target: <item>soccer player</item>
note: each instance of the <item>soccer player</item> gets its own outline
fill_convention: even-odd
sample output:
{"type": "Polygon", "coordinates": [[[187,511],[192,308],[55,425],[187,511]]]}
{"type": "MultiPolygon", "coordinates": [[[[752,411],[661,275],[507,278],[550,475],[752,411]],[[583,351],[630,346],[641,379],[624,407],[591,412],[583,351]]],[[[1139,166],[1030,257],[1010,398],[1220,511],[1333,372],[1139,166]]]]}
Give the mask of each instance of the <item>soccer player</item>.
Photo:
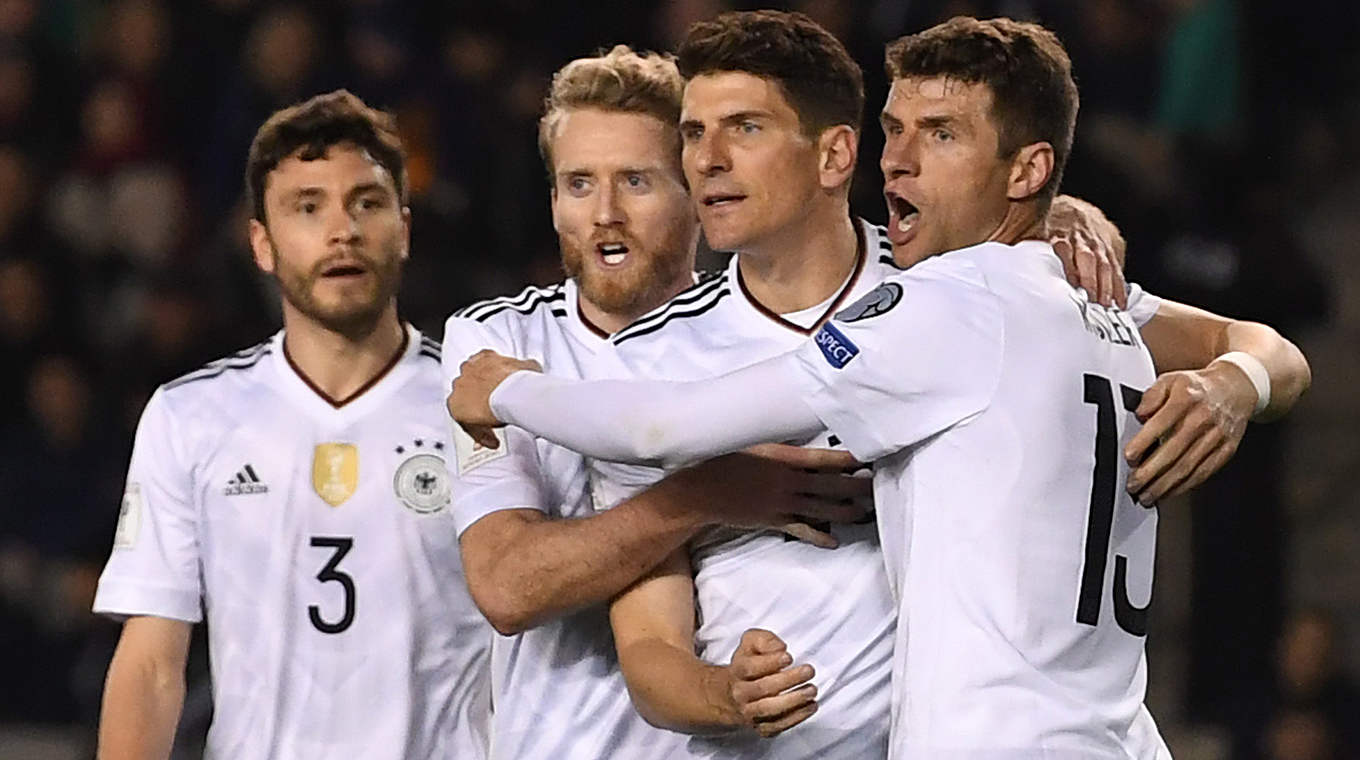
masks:
{"type": "Polygon", "coordinates": [[[256,264],[280,286],[285,329],[264,341],[160,387],[147,404],[137,434],[113,550],[98,587],[95,611],[126,621],[107,678],[99,734],[100,758],[167,758],[183,700],[186,651],[193,623],[208,622],[214,708],[206,754],[222,758],[484,758],[490,705],[487,660],[492,633],[468,596],[456,543],[439,518],[448,509],[450,486],[443,462],[452,450],[438,411],[443,394],[438,345],[398,319],[395,298],[409,242],[406,169],[394,121],[339,90],[277,112],[259,128],[250,150],[245,176],[253,210],[249,235],[256,264]]]}
{"type": "Polygon", "coordinates": [[[898,612],[893,669],[892,757],[1164,757],[1168,754],[1142,701],[1147,676],[1143,652],[1157,512],[1132,500],[1126,456],[1138,460],[1153,432],[1169,450],[1177,489],[1199,482],[1232,452],[1246,416],[1284,413],[1308,385],[1308,367],[1298,350],[1265,326],[1236,322],[1144,295],[1129,313],[1097,307],[1066,283],[1051,248],[1037,239],[1070,146],[1077,98],[1066,55],[1054,36],[1036,26],[1003,20],[957,19],[890,45],[888,66],[894,83],[881,119],[888,137],[882,160],[895,260],[909,268],[844,310],[798,350],[717,379],[687,383],[572,382],[527,372],[527,362],[486,355],[466,364],[449,403],[456,419],[474,426],[504,420],[596,457],[677,464],[761,441],[807,437],[829,427],[861,461],[874,461],[879,526],[898,612]],[[1187,382],[1221,402],[1217,408],[1170,403],[1187,382]],[[1180,371],[1153,382],[1155,367],[1180,371]],[[1229,419],[1225,426],[1205,417],[1210,411],[1229,419]]]}
{"type": "MultiPolygon", "coordinates": [[[[795,511],[820,519],[849,519],[857,510],[834,503],[819,504],[809,494],[838,498],[869,493],[863,482],[840,476],[840,454],[786,448],[775,458],[730,456],[678,474],[608,510],[596,509],[581,456],[510,428],[494,448],[478,447],[456,430],[453,514],[472,596],[501,634],[493,643],[494,716],[491,747],[494,758],[684,758],[686,737],[649,726],[634,709],[619,669],[605,604],[703,528],[716,524],[764,527],[786,524],[795,511]],[[828,463],[834,466],[831,475],[802,472],[828,463]]],[[[606,54],[572,61],[555,75],[540,125],[540,149],[548,170],[552,214],[568,279],[561,284],[471,305],[447,320],[443,355],[452,374],[466,356],[485,347],[539,360],[556,372],[584,377],[613,372],[611,334],[696,281],[693,269],[698,226],[681,173],[678,122],[682,82],[672,60],[663,56],[636,53],[621,45],[606,54]]]]}

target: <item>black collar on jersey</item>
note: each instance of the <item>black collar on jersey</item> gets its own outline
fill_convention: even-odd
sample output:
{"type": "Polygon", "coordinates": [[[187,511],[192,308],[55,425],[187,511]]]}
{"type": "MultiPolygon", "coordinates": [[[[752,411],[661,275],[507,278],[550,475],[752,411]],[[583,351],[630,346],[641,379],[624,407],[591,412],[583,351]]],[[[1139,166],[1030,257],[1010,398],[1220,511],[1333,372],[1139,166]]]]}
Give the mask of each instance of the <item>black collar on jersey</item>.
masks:
{"type": "Polygon", "coordinates": [[[396,353],[383,368],[346,398],[338,400],[333,398],[313,382],[298,366],[291,357],[288,350],[286,340],[286,332],[281,340],[283,344],[283,355],[288,365],[310,390],[333,407],[339,409],[357,399],[372,388],[390,373],[404,355],[409,345],[410,332],[405,324],[401,322],[402,336],[402,341],[396,353]]]}
{"type": "Polygon", "coordinates": [[[852,217],[852,223],[856,231],[857,248],[854,269],[848,279],[825,310],[811,326],[805,328],[784,318],[761,303],[751,294],[744,282],[739,264],[736,268],[738,284],[744,296],[761,314],[774,321],[781,326],[804,335],[811,335],[838,310],[846,297],[853,289],[864,267],[866,256],[866,243],[862,224],[852,217]]]}

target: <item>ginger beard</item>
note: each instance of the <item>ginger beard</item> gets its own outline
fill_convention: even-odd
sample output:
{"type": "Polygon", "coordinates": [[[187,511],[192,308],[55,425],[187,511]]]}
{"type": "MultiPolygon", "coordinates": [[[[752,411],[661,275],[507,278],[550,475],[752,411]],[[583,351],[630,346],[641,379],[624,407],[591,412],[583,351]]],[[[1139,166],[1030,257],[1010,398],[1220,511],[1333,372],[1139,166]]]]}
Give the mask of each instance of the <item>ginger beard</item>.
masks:
{"type": "Polygon", "coordinates": [[[677,281],[692,271],[692,253],[696,225],[683,218],[678,218],[659,229],[655,243],[644,242],[627,233],[583,240],[567,234],[559,234],[563,266],[567,276],[576,281],[583,297],[603,311],[615,314],[637,317],[657,306],[670,294],[677,281]],[[626,260],[623,266],[615,269],[603,264],[602,245],[620,243],[626,251],[626,260]]]}
{"type": "Polygon", "coordinates": [[[351,337],[360,337],[373,331],[386,308],[395,298],[400,285],[404,261],[399,240],[394,239],[383,244],[383,255],[378,259],[358,250],[350,250],[327,255],[306,271],[292,265],[286,257],[281,255],[271,239],[270,246],[274,265],[272,275],[287,303],[306,317],[330,331],[351,337]]]}

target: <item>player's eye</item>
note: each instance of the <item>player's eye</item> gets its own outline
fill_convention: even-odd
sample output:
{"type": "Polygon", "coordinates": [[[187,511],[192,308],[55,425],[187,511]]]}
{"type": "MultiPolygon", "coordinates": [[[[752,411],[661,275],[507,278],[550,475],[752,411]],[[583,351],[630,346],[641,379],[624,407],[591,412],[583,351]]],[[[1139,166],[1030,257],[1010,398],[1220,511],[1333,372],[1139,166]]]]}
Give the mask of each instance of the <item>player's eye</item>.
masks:
{"type": "Polygon", "coordinates": [[[299,212],[306,215],[313,215],[319,208],[318,204],[313,201],[303,201],[298,204],[299,212]]]}
{"type": "Polygon", "coordinates": [[[625,177],[625,182],[626,186],[632,189],[639,189],[646,188],[648,184],[646,177],[641,173],[628,173],[625,177]]]}
{"type": "Polygon", "coordinates": [[[937,129],[932,133],[936,140],[943,142],[947,142],[953,140],[954,136],[948,131],[944,129],[937,129]]]}
{"type": "Polygon", "coordinates": [[[701,126],[689,125],[681,128],[681,134],[683,142],[694,142],[701,138],[704,130],[701,126]]]}
{"type": "Polygon", "coordinates": [[[738,124],[738,130],[743,134],[754,134],[761,131],[761,126],[754,121],[748,120],[744,120],[738,124]]]}
{"type": "Polygon", "coordinates": [[[382,199],[375,196],[368,196],[360,198],[357,205],[361,210],[368,211],[382,208],[385,204],[382,199]]]}
{"type": "Polygon", "coordinates": [[[575,176],[567,179],[566,184],[568,190],[575,194],[580,194],[586,192],[589,188],[589,182],[586,177],[575,176]]]}

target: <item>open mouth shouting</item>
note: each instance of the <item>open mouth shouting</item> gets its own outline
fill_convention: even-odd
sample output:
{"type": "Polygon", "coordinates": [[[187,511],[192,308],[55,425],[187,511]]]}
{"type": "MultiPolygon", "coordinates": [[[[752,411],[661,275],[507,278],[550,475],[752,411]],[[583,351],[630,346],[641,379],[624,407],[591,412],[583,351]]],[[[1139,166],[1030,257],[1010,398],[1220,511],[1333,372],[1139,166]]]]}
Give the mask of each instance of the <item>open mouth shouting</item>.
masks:
{"type": "Polygon", "coordinates": [[[920,216],[920,211],[914,204],[895,191],[891,190],[885,190],[885,198],[887,202],[889,218],[888,229],[888,236],[893,245],[903,245],[911,240],[914,235],[920,216]]]}
{"type": "Polygon", "coordinates": [[[615,268],[623,266],[629,258],[630,248],[622,242],[602,242],[596,244],[596,252],[605,268],[615,268]]]}

